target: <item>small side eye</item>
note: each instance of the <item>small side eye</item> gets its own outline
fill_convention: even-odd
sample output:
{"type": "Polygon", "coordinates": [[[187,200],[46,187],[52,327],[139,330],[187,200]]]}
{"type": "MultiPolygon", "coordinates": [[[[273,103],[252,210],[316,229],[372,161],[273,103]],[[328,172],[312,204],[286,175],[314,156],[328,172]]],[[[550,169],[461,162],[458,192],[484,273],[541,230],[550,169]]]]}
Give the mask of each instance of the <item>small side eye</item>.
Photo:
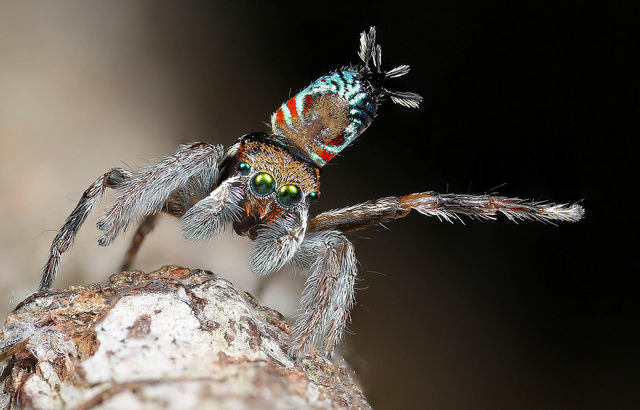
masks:
{"type": "Polygon", "coordinates": [[[305,198],[305,202],[310,205],[318,201],[319,197],[319,194],[315,192],[310,192],[305,198]]]}
{"type": "Polygon", "coordinates": [[[302,194],[299,188],[295,185],[284,185],[278,190],[277,197],[278,202],[282,205],[286,207],[296,205],[302,198],[302,194]]]}
{"type": "Polygon", "coordinates": [[[275,181],[273,177],[269,174],[265,172],[260,172],[253,177],[250,184],[252,189],[255,193],[259,195],[264,196],[271,194],[275,189],[275,181]]]}
{"type": "Polygon", "coordinates": [[[248,175],[251,169],[251,166],[247,163],[243,161],[239,161],[236,166],[237,172],[241,175],[245,176],[248,175]]]}

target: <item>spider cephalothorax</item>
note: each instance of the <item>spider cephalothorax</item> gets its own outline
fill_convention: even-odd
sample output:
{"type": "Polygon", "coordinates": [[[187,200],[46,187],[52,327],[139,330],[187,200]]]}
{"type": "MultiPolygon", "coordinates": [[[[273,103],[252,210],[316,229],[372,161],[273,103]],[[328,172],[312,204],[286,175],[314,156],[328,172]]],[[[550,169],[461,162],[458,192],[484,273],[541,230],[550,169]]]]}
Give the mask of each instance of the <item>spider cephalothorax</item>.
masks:
{"type": "Polygon", "coordinates": [[[242,138],[236,156],[235,173],[239,178],[243,191],[247,193],[248,198],[244,199],[240,205],[242,209],[242,215],[233,224],[236,233],[255,239],[257,227],[261,225],[273,223],[283,215],[289,214],[292,218],[301,219],[300,215],[307,213],[310,205],[318,200],[320,192],[320,170],[318,166],[300,155],[296,155],[290,148],[280,146],[277,140],[270,139],[265,135],[253,135],[242,138]]]}
{"type": "Polygon", "coordinates": [[[207,240],[229,227],[253,240],[254,245],[249,257],[249,266],[257,275],[268,275],[287,265],[308,276],[300,311],[292,330],[290,351],[295,357],[316,346],[329,357],[343,335],[354,300],[354,288],[357,266],[354,249],[345,234],[386,220],[402,218],[414,209],[423,214],[450,221],[463,215],[491,219],[499,212],[511,219],[576,221],[582,218],[584,210],[578,205],[559,205],[486,195],[462,195],[427,192],[378,199],[308,217],[308,209],[320,196],[320,169],[368,127],[375,117],[378,105],[387,97],[397,104],[417,108],[422,98],[414,93],[388,91],[385,80],[407,74],[409,66],[400,66],[388,71],[381,71],[381,49],[375,42],[374,28],[361,35],[360,64],[332,72],[316,80],[281,106],[271,117],[271,134],[256,133],[243,136],[225,152],[221,146],[204,143],[184,144],[174,155],[162,159],[134,173],[121,168],[113,168],[97,179],[86,191],[54,239],[43,273],[40,290],[48,289],[55,278],[61,255],[72,243],[80,227],[102,197],[106,188],[118,190],[118,198],[99,220],[97,226],[103,233],[99,240],[100,245],[107,246],[138,217],[142,219],[125,259],[124,270],[130,265],[141,243],[154,226],[157,215],[163,212],[182,219],[182,235],[191,240],[207,240]]]}

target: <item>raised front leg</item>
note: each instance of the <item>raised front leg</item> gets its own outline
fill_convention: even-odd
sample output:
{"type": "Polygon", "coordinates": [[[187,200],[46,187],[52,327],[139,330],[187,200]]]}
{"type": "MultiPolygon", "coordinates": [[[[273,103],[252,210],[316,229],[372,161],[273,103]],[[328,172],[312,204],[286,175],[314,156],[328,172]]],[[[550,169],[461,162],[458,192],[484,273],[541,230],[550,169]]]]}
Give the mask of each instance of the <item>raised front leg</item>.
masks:
{"type": "Polygon", "coordinates": [[[577,221],[583,217],[584,211],[580,205],[560,205],[532,202],[489,195],[461,195],[426,192],[396,197],[387,197],[344,208],[322,213],[309,222],[305,239],[291,262],[292,267],[310,273],[301,304],[301,313],[294,324],[291,342],[291,353],[297,356],[304,353],[314,346],[320,349],[325,355],[330,356],[345,330],[354,298],[354,285],[357,272],[353,246],[341,233],[359,230],[386,220],[403,218],[413,209],[423,214],[451,222],[463,215],[492,220],[497,213],[501,213],[511,220],[531,219],[541,221],[577,221]]]}
{"type": "Polygon", "coordinates": [[[334,229],[344,232],[356,231],[386,220],[403,218],[413,209],[427,216],[434,216],[452,223],[455,218],[462,221],[461,215],[485,219],[493,219],[497,213],[501,213],[513,221],[528,219],[553,223],[552,221],[574,222],[580,220],[584,215],[584,209],[579,205],[575,204],[569,205],[527,201],[515,198],[508,198],[490,195],[443,194],[433,192],[425,192],[396,197],[388,197],[365,202],[357,205],[325,212],[315,217],[309,224],[308,231],[313,232],[334,229]]]}

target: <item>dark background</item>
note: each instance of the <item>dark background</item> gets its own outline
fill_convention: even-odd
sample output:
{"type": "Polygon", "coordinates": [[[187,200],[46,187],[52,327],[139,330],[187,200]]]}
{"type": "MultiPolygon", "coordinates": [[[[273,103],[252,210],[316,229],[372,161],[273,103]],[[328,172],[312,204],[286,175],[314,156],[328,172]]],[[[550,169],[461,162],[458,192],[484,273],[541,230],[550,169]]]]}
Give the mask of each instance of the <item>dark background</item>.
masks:
{"type": "MultiPolygon", "coordinates": [[[[637,72],[630,64],[638,49],[630,28],[638,22],[638,6],[630,2],[606,7],[594,2],[475,2],[425,1],[418,6],[409,2],[315,2],[303,3],[237,2],[233,7],[211,2],[137,2],[138,45],[157,63],[142,70],[151,78],[160,71],[175,79],[185,117],[173,125],[173,145],[196,139],[228,145],[245,132],[266,130],[264,123],[282,102],[325,72],[357,61],[358,34],[375,24],[385,67],[410,64],[412,73],[389,84],[389,89],[419,92],[426,99],[418,111],[385,103],[370,129],[324,169],[321,201],[311,209],[315,213],[384,196],[431,190],[460,193],[498,192],[502,195],[560,202],[582,201],[587,217],[577,224],[546,225],[530,222],[512,223],[503,218],[493,222],[441,223],[418,214],[352,235],[361,269],[351,331],[341,349],[354,368],[374,408],[638,408],[640,372],[637,270],[630,260],[638,218],[633,199],[638,174],[630,139],[637,137],[637,72]]],[[[86,28],[79,22],[78,34],[100,36],[111,24],[86,28]]],[[[78,7],[119,7],[117,1],[106,6],[77,3],[78,7]]]]}

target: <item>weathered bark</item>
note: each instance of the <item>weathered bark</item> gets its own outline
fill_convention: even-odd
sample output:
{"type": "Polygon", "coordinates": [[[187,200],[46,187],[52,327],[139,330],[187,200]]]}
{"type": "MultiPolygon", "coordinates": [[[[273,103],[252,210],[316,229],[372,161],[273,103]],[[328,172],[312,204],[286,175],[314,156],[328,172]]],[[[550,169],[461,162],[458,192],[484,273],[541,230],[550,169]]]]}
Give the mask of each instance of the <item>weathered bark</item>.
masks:
{"type": "Polygon", "coordinates": [[[19,304],[6,320],[0,346],[0,360],[6,360],[0,388],[0,406],[15,408],[240,408],[329,408],[344,407],[369,408],[367,401],[343,366],[335,366],[315,351],[295,362],[287,355],[289,327],[278,312],[258,304],[250,294],[238,290],[229,282],[209,272],[169,266],[152,273],[124,272],[110,277],[110,284],[35,293],[19,304]]]}

